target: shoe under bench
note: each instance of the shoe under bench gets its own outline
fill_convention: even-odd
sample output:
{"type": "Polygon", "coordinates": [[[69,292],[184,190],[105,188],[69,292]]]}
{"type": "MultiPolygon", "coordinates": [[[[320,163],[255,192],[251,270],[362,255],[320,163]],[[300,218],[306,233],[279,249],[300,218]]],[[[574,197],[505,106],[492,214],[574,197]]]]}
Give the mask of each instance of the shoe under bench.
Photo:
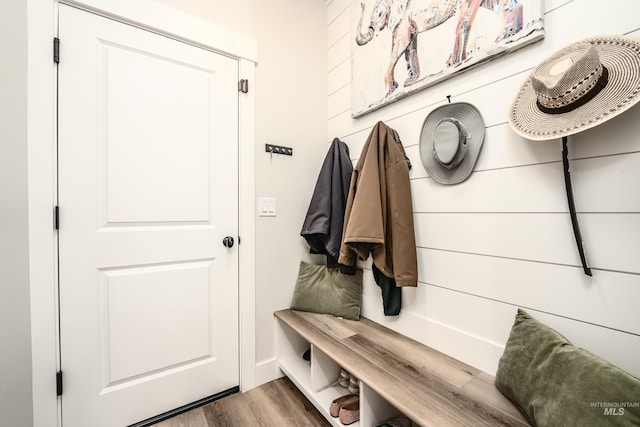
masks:
{"type": "Polygon", "coordinates": [[[279,367],[318,409],[332,425],[341,426],[340,420],[329,415],[330,402],[348,391],[336,383],[341,367],[359,380],[360,402],[360,421],[350,426],[374,426],[398,415],[404,415],[420,426],[530,426],[519,411],[494,387],[494,377],[361,316],[359,321],[342,319],[327,315],[288,310],[276,311],[276,351],[279,367]],[[303,353],[311,348],[311,361],[303,360],[303,353]]]}

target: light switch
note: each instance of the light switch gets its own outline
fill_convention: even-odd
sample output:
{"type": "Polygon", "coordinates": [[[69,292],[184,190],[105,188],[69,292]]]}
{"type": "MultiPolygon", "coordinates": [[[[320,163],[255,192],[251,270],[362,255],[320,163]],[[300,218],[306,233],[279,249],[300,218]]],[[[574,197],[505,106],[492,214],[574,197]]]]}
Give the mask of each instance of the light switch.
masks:
{"type": "Polygon", "coordinates": [[[276,198],[268,198],[260,197],[259,200],[259,216],[266,217],[276,217],[276,198]]]}

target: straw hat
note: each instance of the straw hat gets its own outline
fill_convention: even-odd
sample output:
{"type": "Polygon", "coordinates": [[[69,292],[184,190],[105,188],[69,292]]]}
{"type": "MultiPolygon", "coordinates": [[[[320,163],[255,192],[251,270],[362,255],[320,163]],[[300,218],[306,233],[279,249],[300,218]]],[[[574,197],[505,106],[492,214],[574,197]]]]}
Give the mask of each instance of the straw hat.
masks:
{"type": "Polygon", "coordinates": [[[624,112],[640,101],[640,39],[626,36],[611,35],[587,38],[573,43],[561,49],[543,61],[522,84],[511,106],[509,113],[509,122],[513,130],[520,135],[531,140],[547,140],[571,135],[596,126],[624,112]]]}
{"type": "Polygon", "coordinates": [[[437,108],[426,117],[422,127],[419,146],[421,158],[424,168],[433,180],[442,184],[454,184],[464,181],[471,174],[483,144],[485,129],[484,121],[479,111],[473,105],[466,103],[450,103],[437,108]]]}

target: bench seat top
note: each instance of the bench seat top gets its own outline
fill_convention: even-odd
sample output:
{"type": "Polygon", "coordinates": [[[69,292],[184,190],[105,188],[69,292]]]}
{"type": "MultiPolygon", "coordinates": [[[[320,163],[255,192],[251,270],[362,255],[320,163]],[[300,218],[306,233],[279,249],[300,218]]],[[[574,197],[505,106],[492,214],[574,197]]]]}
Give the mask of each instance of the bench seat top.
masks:
{"type": "Polygon", "coordinates": [[[526,420],[514,405],[497,390],[494,384],[494,377],[460,361],[363,317],[358,321],[348,320],[327,315],[297,311],[288,309],[275,312],[276,317],[333,360],[352,375],[361,380],[393,406],[420,425],[439,426],[530,426],[526,420]]]}

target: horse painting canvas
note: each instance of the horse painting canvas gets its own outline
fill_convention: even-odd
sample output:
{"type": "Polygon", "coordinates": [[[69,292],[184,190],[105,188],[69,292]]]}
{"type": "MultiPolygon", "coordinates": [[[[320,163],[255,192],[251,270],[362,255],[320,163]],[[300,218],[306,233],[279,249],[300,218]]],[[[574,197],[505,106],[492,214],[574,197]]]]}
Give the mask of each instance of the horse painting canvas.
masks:
{"type": "Polygon", "coordinates": [[[361,0],[354,2],[352,13],[352,117],[358,117],[452,76],[462,71],[498,55],[517,49],[544,37],[543,16],[543,0],[361,0]]]}

